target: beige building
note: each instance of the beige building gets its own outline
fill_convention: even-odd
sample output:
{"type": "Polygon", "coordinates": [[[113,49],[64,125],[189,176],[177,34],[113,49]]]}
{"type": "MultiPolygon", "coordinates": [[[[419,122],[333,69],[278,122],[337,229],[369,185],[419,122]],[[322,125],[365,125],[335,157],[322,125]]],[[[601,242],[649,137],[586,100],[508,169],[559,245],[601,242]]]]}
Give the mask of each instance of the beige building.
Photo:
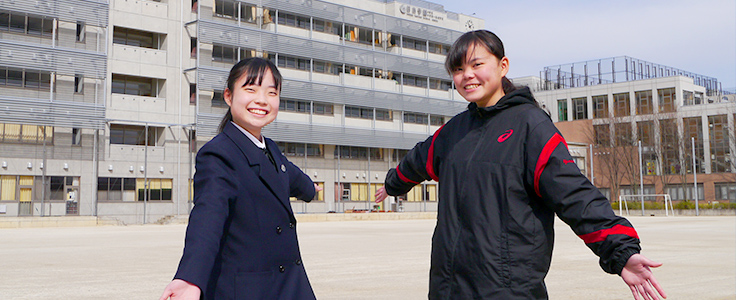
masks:
{"type": "Polygon", "coordinates": [[[485,27],[482,19],[446,11],[443,6],[424,1],[210,0],[175,1],[81,0],[1,0],[0,5],[0,193],[0,216],[40,216],[95,215],[128,223],[149,223],[173,215],[187,215],[191,207],[195,152],[216,134],[216,127],[227,108],[221,96],[229,68],[240,59],[253,56],[266,57],[277,63],[285,79],[279,116],[263,133],[280,144],[282,152],[325,189],[312,203],[292,202],[295,213],[372,209],[416,211],[436,209],[436,183],[426,182],[406,195],[375,209],[372,194],[382,183],[386,173],[417,142],[426,138],[450,117],[464,109],[467,103],[455,92],[442,64],[452,42],[466,30],[485,27]]]}
{"type": "Polygon", "coordinates": [[[602,191],[614,201],[620,195],[640,194],[643,180],[643,194],[669,194],[673,201],[695,199],[694,188],[697,183],[698,199],[706,203],[721,202],[736,202],[736,123],[736,99],[733,94],[724,93],[716,79],[628,57],[613,58],[545,68],[542,75],[547,78],[529,77],[515,79],[517,83],[531,86],[537,99],[545,108],[568,141],[577,142],[580,146],[570,148],[585,164],[577,163],[602,191]],[[640,169],[638,149],[639,141],[642,147],[640,169]],[[693,156],[695,161],[695,176],[693,176],[693,156]]]}

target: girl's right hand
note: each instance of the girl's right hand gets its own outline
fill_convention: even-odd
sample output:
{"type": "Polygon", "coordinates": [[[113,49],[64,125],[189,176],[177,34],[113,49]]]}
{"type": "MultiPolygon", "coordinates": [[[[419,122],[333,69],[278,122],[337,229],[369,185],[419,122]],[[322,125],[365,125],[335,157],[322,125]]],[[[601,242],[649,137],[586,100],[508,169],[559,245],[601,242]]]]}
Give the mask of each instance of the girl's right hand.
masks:
{"type": "Polygon", "coordinates": [[[159,300],[166,300],[170,298],[172,300],[196,300],[200,299],[201,290],[197,286],[183,280],[179,279],[175,279],[167,285],[162,295],[159,300]]]}

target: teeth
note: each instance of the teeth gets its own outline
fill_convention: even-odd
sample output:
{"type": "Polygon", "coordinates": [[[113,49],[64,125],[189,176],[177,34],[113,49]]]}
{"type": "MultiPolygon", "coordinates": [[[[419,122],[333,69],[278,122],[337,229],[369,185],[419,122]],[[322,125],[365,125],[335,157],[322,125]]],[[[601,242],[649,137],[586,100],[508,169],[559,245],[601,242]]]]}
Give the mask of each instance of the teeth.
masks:
{"type": "Polygon", "coordinates": [[[466,84],[465,89],[473,89],[479,87],[479,84],[472,84],[471,85],[467,85],[466,84]]]}
{"type": "Polygon", "coordinates": [[[256,109],[249,109],[250,112],[253,113],[261,115],[264,115],[268,113],[264,110],[256,109]]]}

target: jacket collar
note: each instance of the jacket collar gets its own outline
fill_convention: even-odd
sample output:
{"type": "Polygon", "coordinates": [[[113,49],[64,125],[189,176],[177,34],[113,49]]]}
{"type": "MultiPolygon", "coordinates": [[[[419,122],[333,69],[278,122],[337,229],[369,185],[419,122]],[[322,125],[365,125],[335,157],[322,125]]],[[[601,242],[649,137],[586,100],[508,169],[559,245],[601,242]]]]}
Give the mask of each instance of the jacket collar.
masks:
{"type": "Polygon", "coordinates": [[[492,116],[502,111],[511,107],[523,104],[531,104],[539,108],[539,106],[528,87],[521,87],[505,95],[494,105],[487,107],[478,107],[476,103],[469,103],[468,108],[469,112],[474,116],[483,118],[492,116]]]}
{"type": "Polygon", "coordinates": [[[271,152],[276,164],[276,169],[271,163],[265,153],[252,142],[237,128],[233,124],[229,123],[223,128],[223,133],[231,140],[232,140],[244,155],[250,166],[258,175],[260,179],[263,183],[271,192],[291,215],[291,205],[289,202],[289,190],[286,185],[288,180],[286,173],[286,165],[278,151],[278,146],[273,142],[268,139],[264,138],[267,151],[271,152]]]}

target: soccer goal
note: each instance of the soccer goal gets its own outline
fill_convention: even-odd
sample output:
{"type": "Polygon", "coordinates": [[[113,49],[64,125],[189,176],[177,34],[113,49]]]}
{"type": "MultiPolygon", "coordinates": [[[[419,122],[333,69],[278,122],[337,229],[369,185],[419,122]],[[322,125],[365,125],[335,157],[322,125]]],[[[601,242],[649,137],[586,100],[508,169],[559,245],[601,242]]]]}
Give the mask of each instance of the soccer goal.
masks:
{"type": "MultiPolygon", "coordinates": [[[[657,201],[661,196],[664,200],[665,213],[668,217],[671,210],[674,217],[674,209],[672,203],[671,198],[669,194],[641,194],[639,195],[619,195],[619,215],[623,215],[623,210],[625,207],[627,215],[629,215],[629,210],[627,200],[634,201],[657,201]]],[[[645,210],[642,202],[641,210],[643,216],[645,214],[645,210]]]]}

